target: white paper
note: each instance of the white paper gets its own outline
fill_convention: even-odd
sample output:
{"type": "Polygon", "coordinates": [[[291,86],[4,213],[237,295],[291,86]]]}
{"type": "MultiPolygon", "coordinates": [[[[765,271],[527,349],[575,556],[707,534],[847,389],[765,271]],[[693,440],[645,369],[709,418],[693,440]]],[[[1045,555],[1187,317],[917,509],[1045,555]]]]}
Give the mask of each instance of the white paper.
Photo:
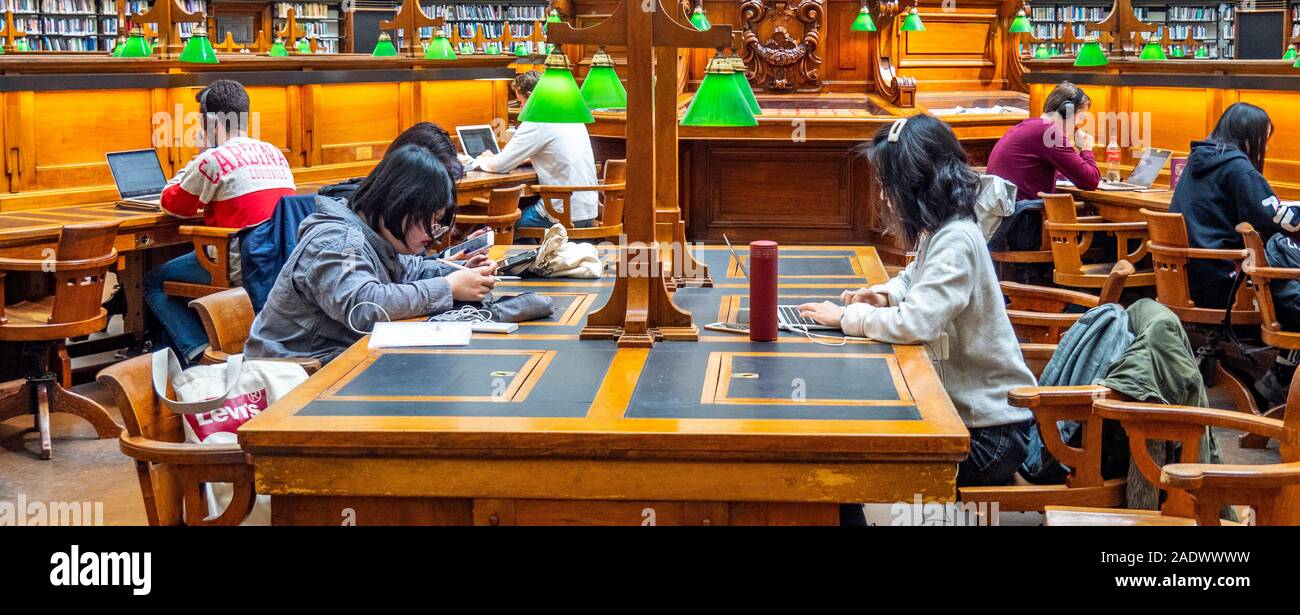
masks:
{"type": "Polygon", "coordinates": [[[468,346],[472,334],[471,325],[467,322],[439,322],[417,321],[415,322],[382,322],[376,323],[370,337],[369,348],[427,347],[432,346],[468,346]]]}

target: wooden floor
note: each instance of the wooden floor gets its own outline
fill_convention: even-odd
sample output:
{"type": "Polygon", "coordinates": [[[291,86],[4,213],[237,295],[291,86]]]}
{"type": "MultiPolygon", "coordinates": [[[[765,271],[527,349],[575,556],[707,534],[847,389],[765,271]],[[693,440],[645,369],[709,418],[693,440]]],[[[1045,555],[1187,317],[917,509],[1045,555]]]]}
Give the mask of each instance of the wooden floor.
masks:
{"type": "MultiPolygon", "coordinates": [[[[28,501],[81,501],[103,502],[105,525],[144,525],[146,520],[134,466],[120,451],[116,439],[98,440],[92,427],[84,421],[67,415],[55,414],[52,418],[52,431],[55,439],[53,460],[43,461],[38,458],[39,437],[31,431],[32,420],[16,419],[0,424],[0,501],[15,502],[22,493],[28,501]]],[[[1239,449],[1235,432],[1217,431],[1226,463],[1276,463],[1280,460],[1276,441],[1264,450],[1239,449]]],[[[108,393],[95,382],[77,386],[75,390],[105,405],[120,423],[120,416],[108,393]]],[[[1041,525],[1041,517],[1036,513],[1003,513],[1001,522],[1006,525],[1041,525]]],[[[1224,401],[1211,399],[1215,407],[1228,407],[1224,401]]]]}

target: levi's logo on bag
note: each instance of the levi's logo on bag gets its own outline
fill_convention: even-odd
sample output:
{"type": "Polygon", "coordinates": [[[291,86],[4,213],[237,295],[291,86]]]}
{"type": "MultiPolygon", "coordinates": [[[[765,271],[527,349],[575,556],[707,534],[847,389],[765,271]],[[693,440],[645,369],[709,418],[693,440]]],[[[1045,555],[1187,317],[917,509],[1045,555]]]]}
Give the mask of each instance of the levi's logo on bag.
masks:
{"type": "Polygon", "coordinates": [[[238,427],[267,408],[268,397],[264,388],[256,391],[229,397],[222,406],[207,412],[182,415],[199,441],[204,443],[213,433],[222,432],[235,433],[238,427]]]}

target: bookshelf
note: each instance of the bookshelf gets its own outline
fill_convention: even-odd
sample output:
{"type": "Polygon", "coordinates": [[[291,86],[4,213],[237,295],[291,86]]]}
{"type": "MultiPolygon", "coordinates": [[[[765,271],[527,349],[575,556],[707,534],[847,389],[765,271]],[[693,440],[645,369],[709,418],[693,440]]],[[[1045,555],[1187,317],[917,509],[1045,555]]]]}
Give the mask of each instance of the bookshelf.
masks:
{"type": "MultiPolygon", "coordinates": [[[[508,24],[514,40],[530,38],[533,34],[537,22],[545,22],[549,4],[548,0],[514,0],[510,2],[454,2],[422,3],[422,8],[431,18],[443,17],[446,22],[447,35],[451,36],[454,29],[464,41],[473,39],[477,31],[481,28],[487,40],[499,40],[508,24]]],[[[422,28],[420,35],[425,39],[432,37],[432,28],[422,28]]],[[[539,53],[531,41],[521,41],[531,53],[539,53]]],[[[504,53],[511,53],[508,48],[504,53]]]]}
{"type": "MultiPolygon", "coordinates": [[[[1133,0],[1135,14],[1144,21],[1160,25],[1159,37],[1165,27],[1170,28],[1170,37],[1175,40],[1185,39],[1190,31],[1206,47],[1210,58],[1235,58],[1235,3],[1196,1],[1172,2],[1165,0],[1133,0]]],[[[1030,16],[1036,37],[1046,39],[1058,39],[1067,25],[1071,25],[1075,35],[1081,38],[1086,36],[1085,24],[1100,21],[1110,10],[1112,3],[1108,0],[1075,0],[1055,2],[1031,2],[1030,16]]],[[[1051,46],[1057,54],[1074,55],[1078,46],[1055,43],[1051,46]]]]}
{"type": "MultiPolygon", "coordinates": [[[[116,0],[8,0],[7,5],[12,7],[17,27],[26,32],[29,48],[34,51],[108,51],[112,49],[118,32],[116,0]]],[[[126,0],[127,14],[135,14],[147,10],[151,3],[141,0],[126,0]]],[[[204,12],[205,0],[186,0],[182,3],[190,11],[204,12]]],[[[187,37],[192,24],[184,24],[181,29],[187,37]]]]}
{"type": "Polygon", "coordinates": [[[316,2],[312,3],[296,2],[272,2],[274,32],[278,33],[285,25],[285,18],[290,7],[295,9],[297,23],[308,38],[316,38],[318,53],[339,53],[343,37],[341,0],[336,0],[331,2],[316,2]]]}

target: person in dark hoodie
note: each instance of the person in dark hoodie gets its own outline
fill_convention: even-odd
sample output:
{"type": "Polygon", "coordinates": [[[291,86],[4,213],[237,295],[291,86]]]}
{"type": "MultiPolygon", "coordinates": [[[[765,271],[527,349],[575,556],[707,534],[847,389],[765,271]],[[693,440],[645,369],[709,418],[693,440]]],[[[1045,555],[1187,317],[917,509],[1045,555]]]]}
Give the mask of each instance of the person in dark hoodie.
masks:
{"type": "MultiPolygon", "coordinates": [[[[1242,222],[1249,222],[1272,247],[1295,245],[1290,241],[1300,237],[1300,207],[1279,200],[1262,173],[1266,157],[1266,148],[1273,131],[1272,121],[1264,110],[1252,104],[1237,102],[1226,109],[1208,139],[1192,142],[1187,164],[1174,192],[1170,210],[1183,215],[1191,248],[1242,249],[1245,243],[1235,227],[1242,222]]],[[[1222,309],[1229,305],[1236,267],[1231,261],[1211,259],[1193,259],[1186,265],[1191,298],[1199,307],[1222,309]]],[[[1293,353],[1283,353],[1271,373],[1255,384],[1257,392],[1275,403],[1283,403],[1295,366],[1293,353]]],[[[1300,307],[1287,302],[1278,302],[1279,317],[1285,322],[1300,323],[1300,307]]]]}
{"type": "Polygon", "coordinates": [[[251,358],[309,357],[328,362],[369,332],[375,322],[404,319],[446,312],[455,301],[482,301],[494,286],[495,262],[471,269],[456,269],[422,256],[449,229],[455,214],[456,188],[443,162],[425,147],[406,145],[389,152],[347,200],[318,195],[317,212],[306,219],[299,228],[299,242],[282,269],[262,311],[256,316],[244,351],[251,358]]]}

